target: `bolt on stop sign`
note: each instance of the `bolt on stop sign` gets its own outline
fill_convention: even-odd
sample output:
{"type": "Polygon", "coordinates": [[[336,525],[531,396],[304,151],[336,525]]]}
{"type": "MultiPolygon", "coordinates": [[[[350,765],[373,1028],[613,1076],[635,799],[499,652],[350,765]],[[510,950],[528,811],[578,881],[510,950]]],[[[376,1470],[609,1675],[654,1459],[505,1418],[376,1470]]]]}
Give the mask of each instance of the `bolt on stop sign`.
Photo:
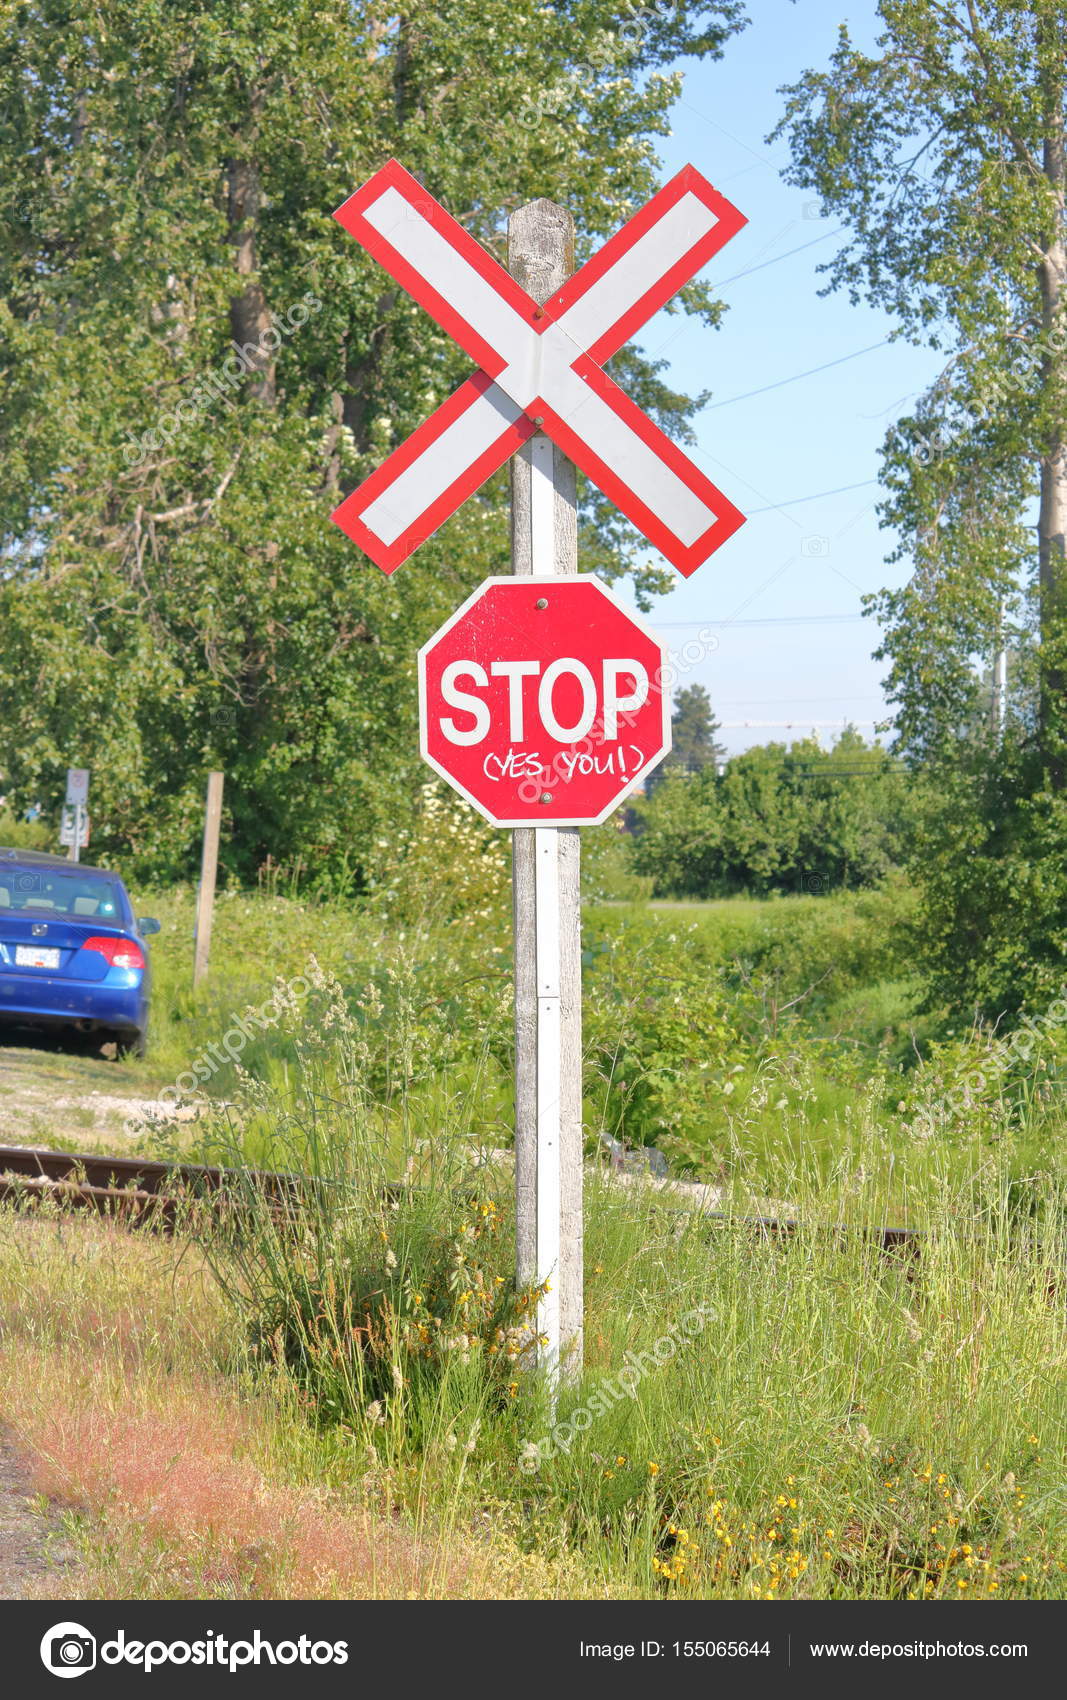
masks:
{"type": "Polygon", "coordinates": [[[419,652],[421,748],[424,759],[493,824],[501,827],[593,825],[602,822],[670,750],[670,711],[663,680],[668,658],[662,644],[594,577],[526,577],[489,577],[419,652]]]}

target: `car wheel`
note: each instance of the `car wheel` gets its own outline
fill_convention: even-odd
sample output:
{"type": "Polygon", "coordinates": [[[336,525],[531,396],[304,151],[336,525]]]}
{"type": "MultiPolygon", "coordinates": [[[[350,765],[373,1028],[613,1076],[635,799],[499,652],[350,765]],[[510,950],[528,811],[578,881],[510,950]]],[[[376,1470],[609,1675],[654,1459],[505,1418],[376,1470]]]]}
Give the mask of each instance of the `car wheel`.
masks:
{"type": "Polygon", "coordinates": [[[117,1058],[130,1056],[141,1059],[145,1057],[147,1050],[147,1033],[142,1031],[132,1035],[128,1033],[116,1036],[117,1058]]]}

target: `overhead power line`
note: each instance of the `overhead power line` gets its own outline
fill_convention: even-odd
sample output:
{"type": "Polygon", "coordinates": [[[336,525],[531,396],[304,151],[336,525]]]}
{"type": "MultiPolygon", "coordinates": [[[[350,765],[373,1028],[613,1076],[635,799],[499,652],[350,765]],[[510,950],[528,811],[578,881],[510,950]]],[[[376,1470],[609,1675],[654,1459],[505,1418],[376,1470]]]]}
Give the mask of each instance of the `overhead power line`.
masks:
{"type": "Polygon", "coordinates": [[[803,717],[785,721],[751,720],[719,723],[722,730],[775,728],[790,729],[843,729],[849,726],[875,726],[881,724],[881,720],[858,720],[851,717],[844,717],[833,720],[816,720],[803,717]]]}
{"type": "Polygon", "coordinates": [[[874,344],[822,364],[816,367],[760,387],[752,391],[743,393],[712,404],[704,410],[709,412],[728,405],[758,396],[847,362],[887,345],[892,339],[887,337],[874,344]]]}
{"type": "Polygon", "coordinates": [[[666,621],[656,620],[657,629],[696,629],[704,626],[727,627],[845,623],[858,623],[867,617],[861,614],[819,614],[804,616],[755,617],[745,619],[728,617],[724,619],[711,617],[677,621],[666,621]]]}
{"type": "Polygon", "coordinates": [[[716,290],[723,289],[733,282],[749,276],[764,268],[783,261],[841,232],[845,227],[838,227],[832,230],[824,232],[791,250],[758,263],[713,284],[716,290]]]}
{"type": "Polygon", "coordinates": [[[747,510],[747,517],[766,512],[770,512],[851,491],[879,483],[878,479],[869,479],[856,483],[769,505],[765,507],[747,510]]]}
{"type": "Polygon", "coordinates": [[[869,694],[855,696],[823,696],[804,699],[790,696],[773,699],[735,699],[717,700],[716,706],[722,708],[736,708],[746,706],[779,706],[784,704],[805,703],[816,703],[823,704],[837,701],[860,702],[868,703],[881,701],[880,697],[869,694]]]}

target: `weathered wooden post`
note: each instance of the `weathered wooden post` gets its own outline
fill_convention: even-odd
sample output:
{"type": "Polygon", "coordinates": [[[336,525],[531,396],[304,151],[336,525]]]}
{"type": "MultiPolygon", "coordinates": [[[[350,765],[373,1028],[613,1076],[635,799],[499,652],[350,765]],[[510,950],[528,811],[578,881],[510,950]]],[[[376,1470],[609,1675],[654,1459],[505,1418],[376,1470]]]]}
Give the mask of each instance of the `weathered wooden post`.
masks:
{"type": "Polygon", "coordinates": [[[208,971],[216,880],[224,776],[222,772],[214,771],[208,775],[200,882],[198,887],[195,922],[193,982],[194,988],[208,971]]]}
{"type": "MultiPolygon", "coordinates": [[[[548,1282],[550,1287],[538,1310],[537,1329],[548,1341],[541,1354],[552,1375],[576,1376],[581,1371],[583,1342],[582,1076],[579,828],[518,828],[512,833],[515,985],[515,1136],[518,1282],[531,1285],[548,1282]]],[[[512,460],[511,567],[516,575],[573,575],[577,573],[576,469],[547,436],[539,430],[512,460]]],[[[536,302],[544,302],[573,272],[573,221],[565,209],[543,198],[520,208],[508,225],[508,268],[536,302]]]]}

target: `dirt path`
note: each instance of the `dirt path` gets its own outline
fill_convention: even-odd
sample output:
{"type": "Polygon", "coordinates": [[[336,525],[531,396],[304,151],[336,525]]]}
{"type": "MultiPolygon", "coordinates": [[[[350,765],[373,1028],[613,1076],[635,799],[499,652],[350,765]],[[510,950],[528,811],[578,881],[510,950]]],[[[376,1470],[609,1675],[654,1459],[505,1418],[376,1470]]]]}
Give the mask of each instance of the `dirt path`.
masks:
{"type": "Polygon", "coordinates": [[[29,1474],[8,1433],[0,1428],[0,1599],[65,1598],[77,1593],[72,1548],[60,1538],[55,1521],[35,1508],[29,1474]]]}
{"type": "Polygon", "coordinates": [[[159,1083],[141,1069],[131,1069],[96,1055],[44,1044],[0,1045],[0,1144],[39,1144],[67,1150],[95,1150],[121,1152],[131,1142],[125,1123],[132,1117],[139,1128],[152,1121],[168,1121],[173,1113],[158,1102],[159,1083]]]}

